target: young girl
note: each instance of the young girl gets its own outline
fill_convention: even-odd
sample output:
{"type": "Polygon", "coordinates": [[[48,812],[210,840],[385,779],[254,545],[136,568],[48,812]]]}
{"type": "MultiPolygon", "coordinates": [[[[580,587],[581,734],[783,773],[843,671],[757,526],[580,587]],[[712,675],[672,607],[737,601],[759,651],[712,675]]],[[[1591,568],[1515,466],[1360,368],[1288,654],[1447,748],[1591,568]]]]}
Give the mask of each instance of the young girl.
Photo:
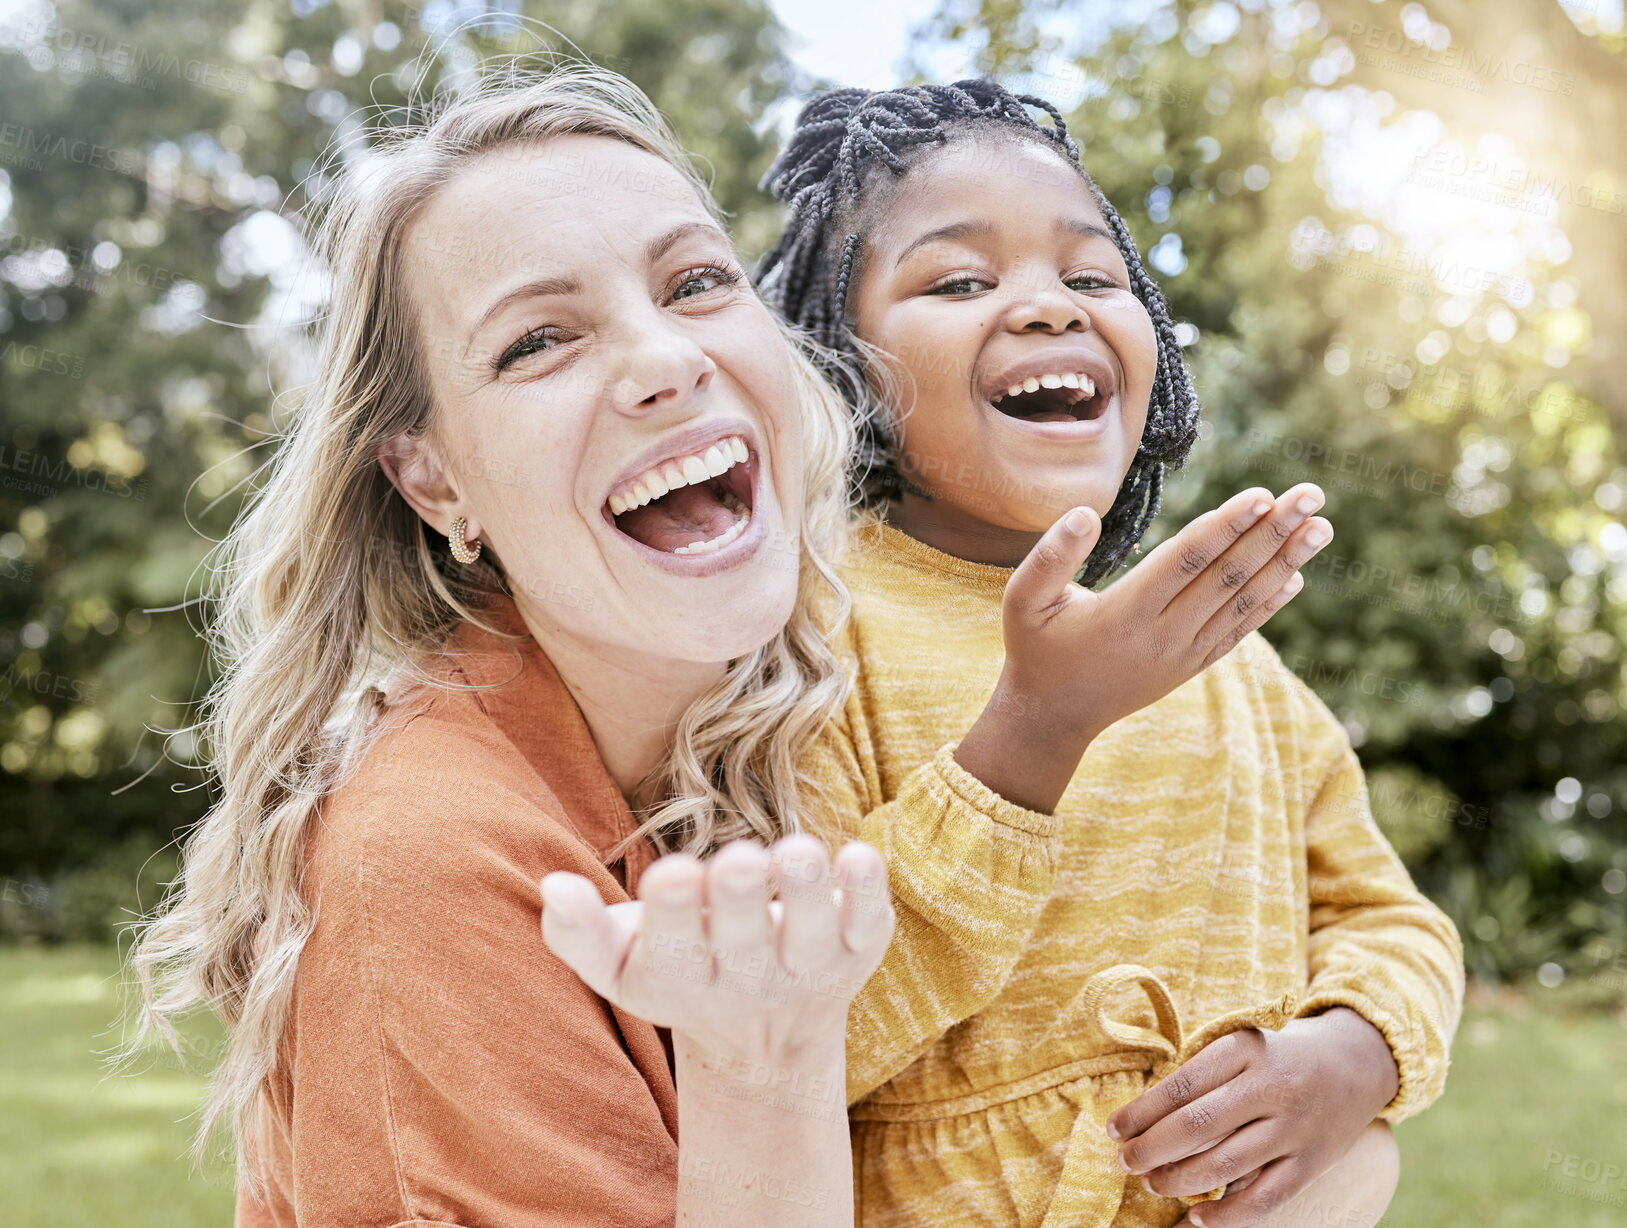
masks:
{"type": "Polygon", "coordinates": [[[1056,108],[981,80],[880,92],[837,90],[810,103],[769,179],[792,219],[761,271],[770,300],[832,350],[867,444],[862,470],[872,508],[845,563],[857,675],[848,718],[879,799],[968,726],[952,758],[1005,797],[1057,815],[1064,830],[1053,892],[1009,976],[975,1017],[956,1023],[852,1108],[858,1212],[863,1224],[1171,1225],[1195,1199],[1227,1189],[1182,1221],[1217,1228],[1253,1223],[1305,1191],[1347,1199],[1340,1213],[1377,1216],[1393,1190],[1394,1152],[1386,1128],[1439,1095],[1462,996],[1461,945],[1448,919],[1420,895],[1370,818],[1360,766],[1340,724],[1257,634],[1219,642],[1212,667],[1111,727],[1091,717],[1096,696],[1129,684],[1119,660],[1165,642],[1184,602],[1221,592],[1231,614],[1291,596],[1296,568],[1329,536],[1316,488],[1296,488],[1224,553],[1179,557],[1190,584],[1155,615],[1081,647],[1076,628],[1101,618],[1142,567],[1101,596],[1056,580],[1081,568],[1087,587],[1111,574],[1157,513],[1163,465],[1182,462],[1194,438],[1198,410],[1164,304],[1120,219],[1086,174],[1056,108]],[[887,388],[893,402],[867,414],[867,397],[887,388]]]}

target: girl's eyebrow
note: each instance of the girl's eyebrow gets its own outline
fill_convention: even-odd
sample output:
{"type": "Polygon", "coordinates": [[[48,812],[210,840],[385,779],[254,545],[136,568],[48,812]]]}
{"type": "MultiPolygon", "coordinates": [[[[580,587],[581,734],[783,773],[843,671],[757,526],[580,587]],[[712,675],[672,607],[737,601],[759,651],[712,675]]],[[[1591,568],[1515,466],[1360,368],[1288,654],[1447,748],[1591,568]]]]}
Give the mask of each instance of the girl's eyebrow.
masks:
{"type": "Polygon", "coordinates": [[[1076,234],[1086,237],[1096,237],[1107,241],[1116,245],[1116,241],[1111,233],[1102,226],[1084,219],[1059,219],[1055,227],[1059,232],[1076,234]]]}
{"type": "Polygon", "coordinates": [[[895,263],[895,269],[916,249],[924,245],[934,242],[959,240],[970,237],[986,236],[994,230],[993,224],[985,220],[970,220],[951,224],[928,231],[918,237],[902,250],[895,263]]]}

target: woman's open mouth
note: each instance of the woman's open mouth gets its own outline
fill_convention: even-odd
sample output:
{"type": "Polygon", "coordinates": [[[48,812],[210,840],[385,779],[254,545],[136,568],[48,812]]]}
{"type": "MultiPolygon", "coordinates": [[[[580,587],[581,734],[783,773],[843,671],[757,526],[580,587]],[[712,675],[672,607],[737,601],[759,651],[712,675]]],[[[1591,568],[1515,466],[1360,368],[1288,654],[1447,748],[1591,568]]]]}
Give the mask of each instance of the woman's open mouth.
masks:
{"type": "Polygon", "coordinates": [[[698,555],[718,552],[739,538],[752,521],[754,461],[743,436],[727,436],[696,454],[678,456],[655,465],[613,492],[605,505],[617,530],[650,549],[677,555],[698,555]]]}
{"type": "Polygon", "coordinates": [[[989,403],[998,413],[1031,423],[1061,423],[1093,421],[1104,412],[1110,395],[1106,390],[1099,392],[1093,377],[1081,372],[1058,372],[1029,377],[989,396],[989,403]]]}

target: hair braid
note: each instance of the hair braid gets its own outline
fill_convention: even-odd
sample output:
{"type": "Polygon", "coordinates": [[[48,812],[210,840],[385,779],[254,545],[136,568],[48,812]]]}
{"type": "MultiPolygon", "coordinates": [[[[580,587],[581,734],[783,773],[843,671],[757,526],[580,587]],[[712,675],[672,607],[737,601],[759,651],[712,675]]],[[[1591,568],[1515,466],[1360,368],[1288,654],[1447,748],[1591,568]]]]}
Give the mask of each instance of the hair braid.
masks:
{"type": "Polygon", "coordinates": [[[1146,269],[1127,227],[1081,164],[1079,150],[1058,107],[1035,95],[1014,95],[991,79],[966,79],[946,86],[922,85],[878,92],[849,88],[822,93],[804,106],[788,144],[761,183],[791,208],[786,230],[758,267],[758,280],[765,297],[791,321],[805,329],[828,350],[825,370],[843,390],[858,416],[859,444],[854,462],[870,502],[885,498],[900,489],[893,421],[890,414],[865,412],[870,399],[865,353],[847,323],[847,298],[864,243],[856,220],[878,168],[891,172],[881,183],[896,182],[925,147],[945,144],[959,132],[988,125],[1051,147],[1077,168],[1089,188],[1127,265],[1131,290],[1146,308],[1156,331],[1158,364],[1138,451],[1103,522],[1102,538],[1079,578],[1091,587],[1112,573],[1142,537],[1159,510],[1165,467],[1183,464],[1196,437],[1199,408],[1163,294],[1146,269]],[[1052,124],[1037,122],[1029,108],[1045,112],[1052,124]]]}

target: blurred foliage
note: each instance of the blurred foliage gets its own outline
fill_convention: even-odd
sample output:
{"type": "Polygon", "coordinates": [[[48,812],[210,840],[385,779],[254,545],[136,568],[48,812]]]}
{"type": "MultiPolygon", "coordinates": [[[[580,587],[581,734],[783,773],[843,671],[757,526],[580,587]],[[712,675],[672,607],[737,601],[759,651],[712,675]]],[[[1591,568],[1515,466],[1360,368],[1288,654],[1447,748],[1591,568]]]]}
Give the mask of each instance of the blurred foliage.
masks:
{"type": "Polygon", "coordinates": [[[1620,384],[1596,362],[1586,301],[1622,300],[1612,269],[1627,260],[1627,195],[1581,195],[1576,184],[1611,185],[1594,161],[1538,185],[1509,169],[1542,154],[1513,144],[1515,131],[1574,127],[1585,106],[1619,108],[1627,96],[1622,37],[1572,25],[1552,0],[1496,6],[1503,19],[1544,31],[1545,54],[1513,42],[1487,50],[1474,24],[1448,27],[1419,5],[1357,0],[1160,3],[1103,23],[1101,7],[1046,0],[945,0],[929,34],[978,47],[976,68],[1060,105],[1091,173],[1122,214],[1167,290],[1207,418],[1192,462],[1169,482],[1165,515],[1147,545],[1244,486],[1319,482],[1336,539],[1305,571],[1307,589],[1265,628],[1286,661],[1342,718],[1366,766],[1375,816],[1426,890],[1454,915],[1472,972],[1489,979],[1594,980],[1607,1000],[1627,1001],[1627,663],[1627,530],[1626,406],[1599,402],[1620,384]],[[1597,236],[1586,251],[1571,244],[1571,229],[1597,236]]]}
{"type": "MultiPolygon", "coordinates": [[[[1478,166],[1542,152],[1518,145],[1584,110],[1605,115],[1627,94],[1620,36],[1568,21],[1551,0],[1499,6],[1499,19],[1543,31],[1521,84],[1471,41],[1468,68],[1447,69],[1459,40],[1490,37],[1389,0],[1097,5],[1074,0],[949,0],[918,35],[922,72],[942,79],[943,53],[1055,101],[1167,289],[1207,411],[1193,463],[1172,478],[1157,536],[1245,485],[1317,480],[1338,537],[1307,572],[1307,590],[1267,628],[1289,665],[1331,704],[1369,768],[1375,814],[1421,882],[1464,932],[1471,969],[1621,1000],[1627,966],[1627,421],[1614,365],[1600,360],[1621,297],[1604,271],[1627,260],[1606,158],[1536,188],[1507,173],[1485,192],[1478,166]]],[[[321,189],[314,170],[334,138],[366,139],[372,107],[398,108],[433,41],[429,79],[454,80],[487,54],[573,47],[639,80],[714,170],[718,194],[748,255],[767,245],[777,216],[756,192],[786,99],[803,92],[762,0],[438,0],[420,8],[350,2],[197,2],[184,9],[129,0],[16,5],[0,25],[0,933],[95,935],[134,905],[144,855],[193,822],[208,803],[185,727],[209,675],[193,629],[199,565],[237,507],[284,386],[276,341],[304,317],[285,219],[321,189]]]]}

